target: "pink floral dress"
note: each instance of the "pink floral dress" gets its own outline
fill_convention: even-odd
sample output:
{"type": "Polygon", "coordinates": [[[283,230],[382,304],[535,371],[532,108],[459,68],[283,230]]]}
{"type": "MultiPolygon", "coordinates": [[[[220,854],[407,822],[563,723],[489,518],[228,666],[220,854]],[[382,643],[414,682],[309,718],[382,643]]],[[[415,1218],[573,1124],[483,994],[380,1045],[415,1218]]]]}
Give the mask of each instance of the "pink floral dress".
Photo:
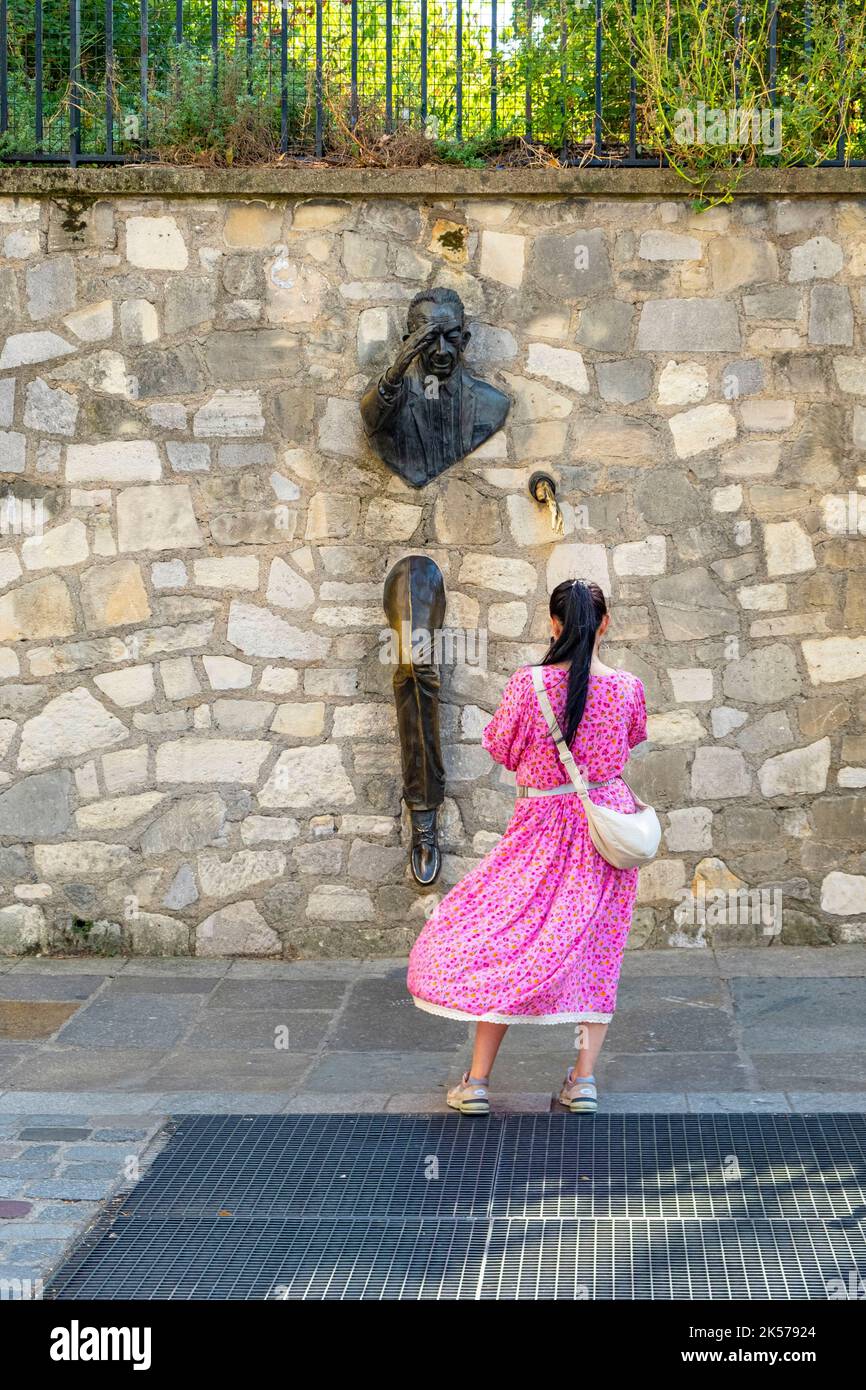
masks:
{"type": "MultiPolygon", "coordinates": [[[[575,793],[548,797],[518,799],[511,820],[497,845],[438,903],[411,951],[407,986],[419,1008],[454,1019],[508,1023],[609,1022],[615,1009],[618,979],[637,889],[637,869],[619,870],[606,863],[593,846],[580,799],[575,793]]],[[[570,748],[586,781],[616,780],[589,792],[594,803],[627,812],[634,810],[634,799],[620,775],[632,748],[646,738],[645,692],[640,680],[628,672],[590,674],[586,710],[570,748]]],[[[568,782],[538,704],[529,666],[511,676],[494,717],[484,730],[481,742],[494,759],[516,774],[516,784],[547,788],[568,782]]],[[[568,671],[544,667],[544,681],[558,721],[564,724],[568,671]]]]}

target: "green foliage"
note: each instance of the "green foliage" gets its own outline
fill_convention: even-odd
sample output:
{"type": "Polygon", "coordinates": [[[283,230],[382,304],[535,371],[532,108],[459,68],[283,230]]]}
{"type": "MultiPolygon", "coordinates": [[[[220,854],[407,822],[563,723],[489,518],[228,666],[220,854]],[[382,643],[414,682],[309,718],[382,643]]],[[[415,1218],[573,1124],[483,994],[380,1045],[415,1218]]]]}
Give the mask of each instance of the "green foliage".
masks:
{"type": "MultiPolygon", "coordinates": [[[[266,46],[257,41],[250,58],[244,45],[224,54],[215,69],[209,57],[185,44],[174,48],[171,59],[149,93],[147,144],[164,158],[189,163],[204,162],[223,165],[271,161],[279,157],[282,128],[282,105],[280,88],[270,83],[270,55],[266,46]]],[[[288,137],[293,143],[303,138],[308,82],[293,69],[288,76],[288,137]]]]}
{"type": "Polygon", "coordinates": [[[679,0],[674,10],[668,0],[643,0],[634,17],[626,13],[619,36],[622,50],[633,51],[640,76],[640,139],[645,150],[663,157],[697,192],[701,205],[729,201],[735,188],[749,168],[762,165],[814,165],[834,156],[841,136],[849,147],[862,138],[862,59],[866,13],[860,0],[812,0],[807,30],[802,7],[760,0],[743,7],[734,0],[679,0]],[[774,76],[769,61],[773,12],[777,12],[778,58],[774,76]]]}
{"type": "Polygon", "coordinates": [[[489,138],[477,137],[461,142],[440,140],[433,142],[433,149],[438,159],[445,163],[471,168],[483,168],[488,166],[497,153],[498,143],[489,138]]]}
{"type": "MultiPolygon", "coordinates": [[[[866,157],[862,63],[866,9],[862,0],[637,0],[634,17],[628,0],[609,0],[603,5],[600,146],[596,148],[596,20],[593,0],[517,0],[499,5],[500,28],[494,65],[486,3],[463,4],[462,97],[458,114],[455,55],[456,0],[428,0],[426,100],[422,86],[420,0],[394,0],[390,111],[387,104],[383,0],[358,0],[358,89],[353,93],[349,0],[323,0],[323,145],[330,158],[379,163],[442,161],[474,167],[504,158],[576,162],[599,155],[615,162],[629,146],[629,82],[637,74],[637,154],[669,162],[704,202],[728,198],[747,169],[766,164],[815,164],[833,155],[841,135],[851,157],[866,157]],[[703,130],[684,128],[682,113],[743,108],[780,113],[781,147],[773,151],[761,135],[715,144],[703,130]],[[777,41],[775,84],[770,75],[770,23],[775,10],[777,41]]],[[[81,0],[81,89],[78,101],[84,150],[104,149],[107,104],[112,109],[116,152],[192,162],[232,163],[274,160],[281,155],[280,4],[275,0],[254,0],[255,44],[247,55],[244,0],[219,0],[220,34],[215,67],[211,48],[211,0],[184,0],[184,44],[176,46],[172,0],[151,0],[146,113],[142,106],[138,0],[115,0],[113,61],[107,86],[103,0],[81,0]]],[[[315,150],[315,0],[291,0],[288,13],[287,145],[293,155],[315,150]]],[[[0,158],[34,146],[35,89],[33,0],[9,0],[10,131],[0,139],[0,158]]],[[[45,149],[61,151],[68,145],[70,108],[68,4],[53,0],[47,4],[44,46],[45,149]]]]}

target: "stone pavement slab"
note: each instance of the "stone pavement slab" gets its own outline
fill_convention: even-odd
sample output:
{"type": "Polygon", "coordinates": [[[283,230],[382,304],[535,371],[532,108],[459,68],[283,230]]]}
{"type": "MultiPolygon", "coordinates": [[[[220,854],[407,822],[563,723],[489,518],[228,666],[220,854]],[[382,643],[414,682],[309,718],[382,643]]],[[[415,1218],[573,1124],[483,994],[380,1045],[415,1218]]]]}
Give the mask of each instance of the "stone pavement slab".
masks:
{"type": "Polygon", "coordinates": [[[44,972],[35,973],[15,970],[0,975],[0,1000],[74,1001],[89,998],[111,977],[101,974],[58,974],[48,975],[44,972]]]}
{"type": "MultiPolygon", "coordinates": [[[[10,1005],[71,1007],[69,1019],[48,1036],[0,1041],[1,1085],[5,1093],[40,1092],[50,1094],[101,1092],[118,1096],[118,1109],[164,1093],[266,1095],[275,1107],[307,1095],[336,1095],[344,1091],[387,1097],[436,1095],[468,1062],[471,1027],[416,1010],[405,990],[404,959],[281,961],[91,958],[3,961],[2,1001],[10,1005]]],[[[866,947],[784,948],[774,946],[743,950],[628,951],[615,1016],[598,1070],[604,1095],[703,1096],[719,1093],[819,1094],[825,1088],[866,1097],[866,947]]],[[[523,1024],[510,1030],[497,1064],[496,1085],[504,1093],[542,1095],[557,1087],[574,1045],[573,1025],[537,1028],[523,1024]]]]}
{"type": "Polygon", "coordinates": [[[0,1278],[17,1281],[27,1296],[40,1296],[39,1285],[98,1214],[105,1200],[119,1188],[136,1180],[161,1147],[164,1115],[155,1115],[144,1125],[131,1129],[127,1121],[104,1116],[90,1116],[79,1126],[69,1126],[66,1116],[59,1115],[55,1123],[23,1113],[3,1117],[3,1130],[19,1153],[16,1177],[7,1177],[0,1165],[0,1278]],[[32,1142],[50,1136],[52,1144],[32,1142]],[[39,1163],[27,1161],[36,1154],[42,1155],[39,1163]]]}
{"type": "Polygon", "coordinates": [[[114,1049],[119,1043],[126,1049],[139,1047],[152,1050],[156,1041],[165,1046],[178,1042],[188,1031],[193,1017],[200,1006],[200,995],[148,992],[99,997],[66,1025],[62,1041],[66,1045],[114,1049]]]}
{"type": "Polygon", "coordinates": [[[866,978],[814,978],[806,980],[789,978],[737,979],[731,985],[735,1008],[745,1047],[769,1053],[786,1051],[793,1043],[799,1053],[853,1052],[863,1043],[866,1026],[866,978]]]}
{"type": "Polygon", "coordinates": [[[159,1063],[166,1053],[152,1049],[126,1049],[119,1038],[113,1050],[106,1044],[92,1049],[85,1046],[51,1046],[29,1056],[9,1073],[9,1080],[22,1088],[44,1087],[48,1090],[70,1091],[109,1087],[121,1087],[133,1083],[159,1063]]]}
{"type": "Polygon", "coordinates": [[[826,1052],[800,1053],[787,1051],[767,1054],[756,1053],[751,1056],[757,1086],[772,1089],[784,1088],[815,1093],[828,1089],[838,1092],[847,1091],[863,1095],[864,1084],[863,1077],[866,1061],[863,1053],[844,1053],[826,1052]]]}

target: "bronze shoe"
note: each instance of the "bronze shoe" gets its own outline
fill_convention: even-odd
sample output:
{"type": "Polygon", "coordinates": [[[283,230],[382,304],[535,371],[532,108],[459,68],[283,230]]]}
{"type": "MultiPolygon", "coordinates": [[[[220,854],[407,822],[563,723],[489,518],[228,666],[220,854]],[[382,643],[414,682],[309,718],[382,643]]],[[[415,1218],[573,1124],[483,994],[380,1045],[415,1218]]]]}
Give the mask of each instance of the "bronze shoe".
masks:
{"type": "Polygon", "coordinates": [[[410,811],[412,828],[412,841],[410,859],[411,871],[416,882],[422,886],[430,886],[437,880],[441,867],[441,852],[438,845],[437,834],[437,812],[435,808],[429,810],[414,810],[410,811]]]}

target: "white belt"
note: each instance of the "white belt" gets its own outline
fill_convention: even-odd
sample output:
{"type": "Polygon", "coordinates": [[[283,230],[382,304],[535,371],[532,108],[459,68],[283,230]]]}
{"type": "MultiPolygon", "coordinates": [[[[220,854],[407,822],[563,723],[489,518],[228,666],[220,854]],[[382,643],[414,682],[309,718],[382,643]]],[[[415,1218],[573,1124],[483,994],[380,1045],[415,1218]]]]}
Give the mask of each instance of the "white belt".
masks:
{"type": "MultiPolygon", "coordinates": [[[[516,792],[518,799],[527,797],[531,798],[570,794],[574,795],[578,794],[570,781],[561,785],[549,788],[538,788],[529,786],[517,785],[516,792]]],[[[618,775],[601,781],[589,782],[585,784],[589,790],[607,785],[619,779],[618,775]]]]}

